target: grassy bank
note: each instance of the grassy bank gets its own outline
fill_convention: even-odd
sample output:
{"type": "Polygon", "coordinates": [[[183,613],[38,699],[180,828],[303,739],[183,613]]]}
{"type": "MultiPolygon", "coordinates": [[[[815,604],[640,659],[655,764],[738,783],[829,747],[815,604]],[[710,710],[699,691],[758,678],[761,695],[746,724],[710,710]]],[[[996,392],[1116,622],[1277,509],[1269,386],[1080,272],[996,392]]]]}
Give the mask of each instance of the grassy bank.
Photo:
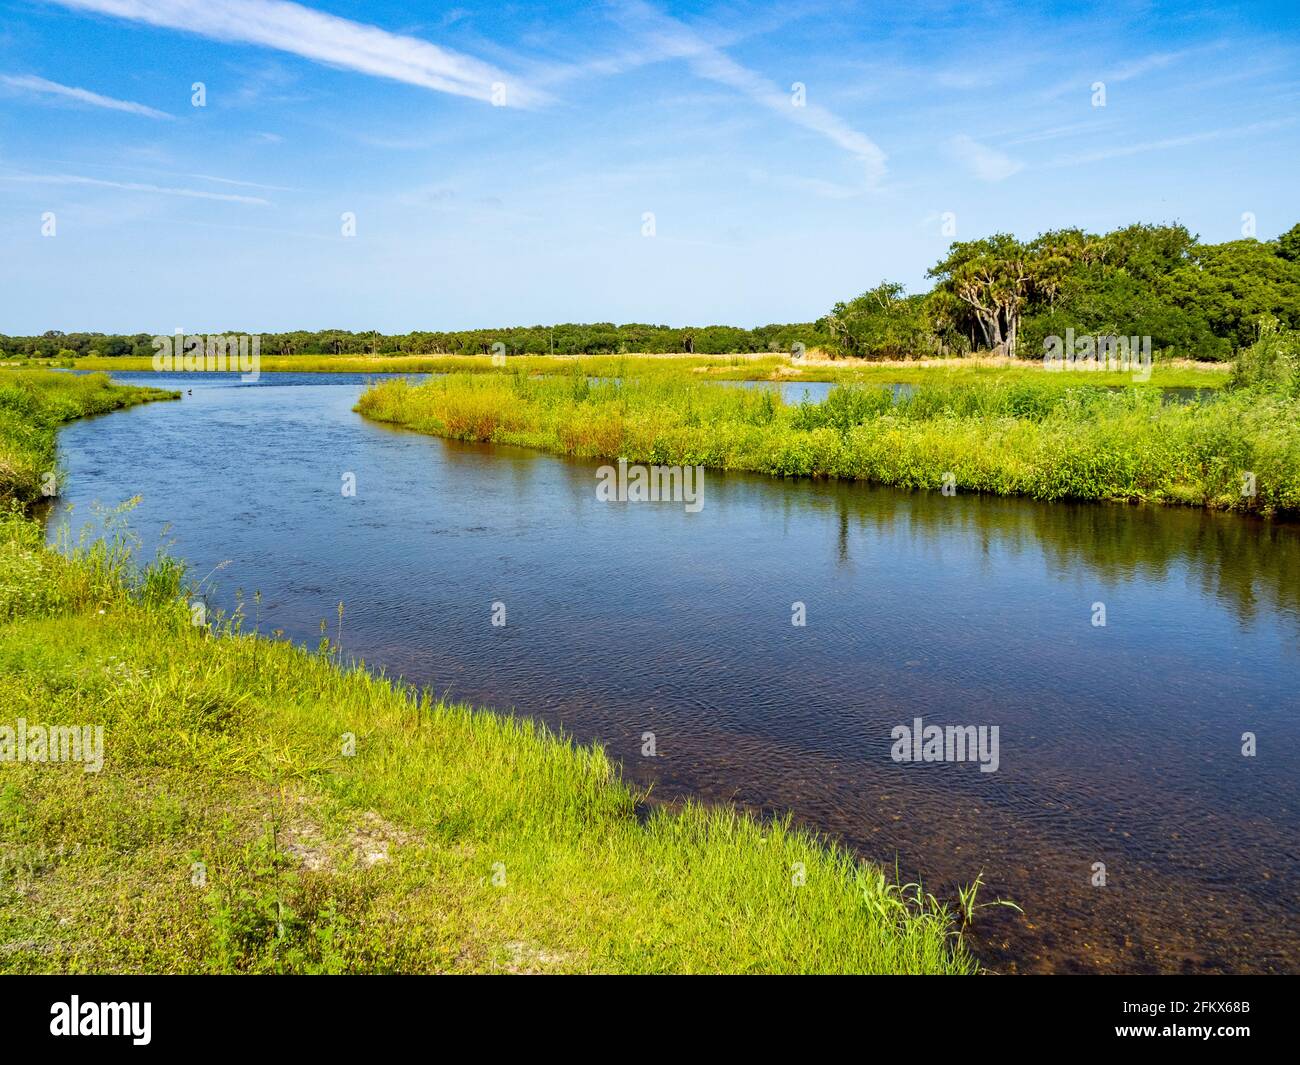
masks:
{"type": "Polygon", "coordinates": [[[166,559],[137,571],[123,541],[48,549],[39,528],[13,503],[0,521],[0,726],[102,727],[102,768],[85,772],[93,741],[83,748],[84,761],[0,761],[0,972],[486,972],[973,972],[953,915],[929,897],[784,824],[763,824],[725,809],[645,810],[600,749],[572,745],[526,720],[450,705],[345,664],[327,638],[315,652],[243,632],[235,618],[196,625],[180,567],[166,559]]]}
{"type": "Polygon", "coordinates": [[[179,393],[149,388],[131,388],[113,384],[105,374],[79,376],[43,370],[0,370],[0,508],[12,499],[28,505],[58,486],[55,439],[58,425],[75,418],[99,414],[158,399],[175,398],[179,393]]]}
{"type": "MultiPolygon", "coordinates": [[[[846,384],[927,383],[939,376],[946,380],[1034,380],[1044,378],[1077,385],[1124,386],[1132,384],[1132,374],[1121,372],[1047,372],[1039,361],[996,358],[935,359],[902,361],[818,360],[792,361],[788,355],[673,356],[631,355],[581,357],[521,356],[508,358],[505,369],[512,373],[567,376],[576,373],[594,377],[649,377],[682,376],[707,380],[757,380],[830,382],[846,384]]],[[[260,372],[415,373],[499,373],[503,370],[487,356],[263,356],[260,372]]],[[[1220,388],[1228,381],[1227,364],[1182,362],[1154,364],[1149,385],[1159,387],[1220,388]]],[[[153,367],[148,357],[82,358],[74,362],[78,369],[132,371],[149,371],[153,367]]]]}
{"type": "Polygon", "coordinates": [[[941,489],[950,474],[957,490],[1056,499],[1152,501],[1271,513],[1300,511],[1300,401],[1258,391],[1229,393],[1208,404],[1163,405],[1157,391],[1133,388],[1120,392],[1074,385],[1046,373],[1033,380],[943,378],[894,403],[887,388],[839,388],[821,405],[788,405],[766,390],[717,389],[683,378],[637,378],[592,385],[583,378],[450,375],[416,386],[400,379],[378,383],[363,395],[357,409],[367,417],[457,439],[512,443],[580,457],[755,471],[784,476],[831,476],[913,488],[941,489]],[[1242,492],[1246,472],[1253,474],[1254,495],[1242,492]]]}

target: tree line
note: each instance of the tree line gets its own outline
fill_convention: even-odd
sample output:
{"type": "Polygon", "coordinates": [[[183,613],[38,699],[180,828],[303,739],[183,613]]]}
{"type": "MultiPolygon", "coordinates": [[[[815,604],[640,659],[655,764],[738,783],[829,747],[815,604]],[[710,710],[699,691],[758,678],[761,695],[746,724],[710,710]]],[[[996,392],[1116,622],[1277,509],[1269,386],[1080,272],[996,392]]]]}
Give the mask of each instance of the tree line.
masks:
{"type": "Polygon", "coordinates": [[[1167,356],[1225,360],[1257,339],[1262,321],[1275,320],[1284,328],[1300,329],[1300,223],[1271,242],[1249,238],[1218,244],[1203,244],[1182,225],[1135,224],[1098,235],[1075,229],[1053,230],[1024,243],[1008,233],[950,245],[947,255],[927,272],[936,281],[930,292],[909,296],[898,283],[885,282],[852,300],[838,303],[822,321],[838,354],[868,358],[985,352],[1041,357],[1046,337],[1074,334],[1151,337],[1151,347],[1167,356]]]}
{"type": "MultiPolygon", "coordinates": [[[[927,272],[935,283],[928,292],[908,295],[901,283],[885,281],[813,322],[767,325],[752,329],[721,325],[690,327],[642,324],[584,323],[396,334],[324,330],[262,334],[262,355],[569,355],[686,353],[708,355],[825,350],[836,356],[871,359],[994,352],[1033,358],[1041,356],[1046,337],[1079,334],[1151,337],[1152,347],[1164,355],[1225,360],[1256,339],[1261,320],[1276,319],[1283,328],[1300,329],[1300,223],[1271,242],[1250,238],[1204,245],[1181,224],[1134,224],[1097,235],[1075,228],[1049,231],[1025,242],[1007,233],[951,244],[946,256],[927,272]]],[[[155,348],[150,334],[65,333],[52,329],[40,336],[0,336],[0,357],[66,359],[83,356],[152,356],[155,348]]]]}
{"type": "MultiPolygon", "coordinates": [[[[791,352],[799,342],[810,348],[830,342],[819,323],[783,325],[775,324],[749,329],[728,326],[682,327],[642,324],[587,323],[527,326],[455,331],[416,331],[404,334],[326,330],[261,334],[261,355],[495,355],[590,355],[632,353],[690,353],[702,355],[791,352]]],[[[9,358],[71,358],[86,355],[107,357],[128,356],[152,357],[154,350],[152,334],[116,335],[96,333],[64,333],[53,329],[39,336],[12,337],[0,335],[0,353],[9,358]]]]}

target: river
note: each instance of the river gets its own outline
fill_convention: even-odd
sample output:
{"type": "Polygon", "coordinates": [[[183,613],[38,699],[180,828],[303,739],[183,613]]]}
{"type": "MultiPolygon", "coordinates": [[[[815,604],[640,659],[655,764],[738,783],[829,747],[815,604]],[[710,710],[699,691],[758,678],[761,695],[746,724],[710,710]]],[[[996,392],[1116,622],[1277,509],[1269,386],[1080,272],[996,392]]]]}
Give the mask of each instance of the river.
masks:
{"type": "Polygon", "coordinates": [[[598,739],[658,801],[730,800],[764,815],[787,813],[946,897],[983,872],[981,899],[1012,898],[1025,913],[998,906],[978,913],[971,945],[995,972],[1268,972],[1300,968],[1297,885],[1300,814],[1300,532],[1297,527],[1193,510],[1039,502],[708,473],[700,511],[673,504],[606,504],[595,497],[595,465],[502,446],[453,443],[368,422],[351,410],[367,380],[359,375],[267,374],[255,385],[226,376],[119,373],[115,379],[183,388],[185,397],[74,423],[61,430],[61,456],[70,476],[50,524],[94,522],[94,506],[142,497],[129,519],[148,556],[161,543],[211,581],[213,605],[232,610],[241,591],[250,625],[315,647],[324,619],[352,656],[461,700],[533,716],[583,741],[598,739]],[[999,727],[998,764],[894,761],[892,731],[920,717],[927,724],[999,727]],[[804,604],[806,626],[791,624],[796,602],[804,604]],[[1243,733],[1255,735],[1256,754],[1243,755],[1243,733]]]}

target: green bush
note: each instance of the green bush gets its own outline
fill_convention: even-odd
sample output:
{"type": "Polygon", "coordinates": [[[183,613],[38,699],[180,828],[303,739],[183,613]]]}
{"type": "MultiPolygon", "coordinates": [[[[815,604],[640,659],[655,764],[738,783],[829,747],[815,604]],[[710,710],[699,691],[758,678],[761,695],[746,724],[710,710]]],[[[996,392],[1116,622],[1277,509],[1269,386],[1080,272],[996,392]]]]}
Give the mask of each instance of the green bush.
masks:
{"type": "Polygon", "coordinates": [[[1261,323],[1259,340],[1240,353],[1234,363],[1228,387],[1235,390],[1244,389],[1275,393],[1295,398],[1300,396],[1300,331],[1279,328],[1276,319],[1267,319],[1261,323]]]}

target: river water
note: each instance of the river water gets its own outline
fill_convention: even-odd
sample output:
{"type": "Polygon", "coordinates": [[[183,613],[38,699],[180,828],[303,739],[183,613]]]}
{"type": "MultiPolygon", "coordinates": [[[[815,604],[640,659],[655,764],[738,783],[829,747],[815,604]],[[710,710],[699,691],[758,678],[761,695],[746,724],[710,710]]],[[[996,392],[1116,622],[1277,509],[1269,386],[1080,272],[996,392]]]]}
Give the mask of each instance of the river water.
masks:
{"type": "Polygon", "coordinates": [[[71,424],[60,432],[61,456],[70,476],[50,524],[95,522],[94,507],[142,497],[129,520],[149,556],[161,542],[199,577],[213,571],[211,604],[232,610],[241,589],[251,623],[315,647],[323,618],[334,636],[340,600],[344,651],[455,698],[539,718],[582,741],[599,739],[660,802],[696,796],[796,818],[945,897],[983,872],[982,899],[1013,898],[1025,913],[997,906],[979,913],[971,942],[983,962],[997,972],[1296,971],[1300,966],[1297,890],[1300,814],[1300,529],[1198,510],[1059,504],[707,473],[703,509],[597,501],[595,465],[502,446],[457,444],[368,422],[351,410],[367,380],[358,375],[267,374],[255,385],[230,376],[116,373],[115,379],[187,389],[185,397],[71,424]],[[896,762],[892,730],[920,718],[924,724],[998,726],[998,771],[984,773],[976,762],[896,762]],[[1255,735],[1256,754],[1243,755],[1243,733],[1255,735]],[[806,625],[792,625],[796,602],[805,605],[806,625]],[[505,626],[493,626],[494,604],[504,604],[505,626]]]}

